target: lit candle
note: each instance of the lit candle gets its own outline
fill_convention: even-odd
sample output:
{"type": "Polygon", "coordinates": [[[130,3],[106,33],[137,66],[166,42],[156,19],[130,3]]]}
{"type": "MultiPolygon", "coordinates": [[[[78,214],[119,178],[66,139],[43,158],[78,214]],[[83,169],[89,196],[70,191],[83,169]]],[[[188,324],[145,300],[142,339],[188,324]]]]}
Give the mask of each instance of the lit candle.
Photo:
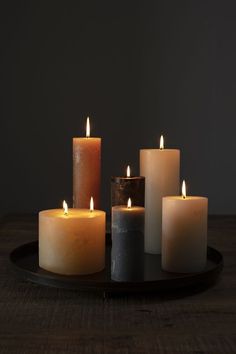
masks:
{"type": "Polygon", "coordinates": [[[144,264],[144,208],[142,207],[132,206],[131,200],[129,197],[127,205],[113,206],[112,209],[112,244],[111,267],[111,279],[118,281],[136,281],[143,280],[144,264]]]}
{"type": "Polygon", "coordinates": [[[134,205],[139,206],[144,206],[145,184],[145,178],[140,176],[132,176],[130,166],[127,165],[126,176],[118,177],[112,177],[111,182],[111,206],[120,205],[125,205],[129,197],[131,198],[134,205]]]}
{"type": "Polygon", "coordinates": [[[55,273],[68,275],[79,274],[89,274],[101,271],[104,267],[105,263],[105,212],[98,210],[94,210],[93,198],[90,199],[90,209],[68,209],[67,204],[63,203],[64,210],[60,209],[45,210],[39,213],[39,266],[44,269],[55,273]]]}
{"type": "Polygon", "coordinates": [[[163,196],[174,195],[178,194],[179,188],[180,153],[180,151],[175,149],[164,149],[164,139],[161,135],[160,142],[160,149],[144,149],[140,150],[140,174],[145,177],[145,252],[155,254],[161,254],[162,210],[162,200],[163,196]]]}
{"type": "Polygon", "coordinates": [[[183,182],[182,189],[182,196],[169,196],[163,198],[162,240],[162,269],[171,272],[187,273],[198,272],[203,270],[206,264],[207,254],[207,225],[208,203],[208,199],[204,197],[192,196],[190,197],[186,195],[186,187],[185,182],[183,182]]]}
{"type": "Polygon", "coordinates": [[[86,208],[89,203],[90,196],[93,195],[95,204],[98,209],[100,206],[100,196],[101,162],[101,138],[94,138],[90,137],[90,123],[89,118],[87,118],[86,127],[86,137],[82,138],[73,138],[73,208],[86,208]]]}

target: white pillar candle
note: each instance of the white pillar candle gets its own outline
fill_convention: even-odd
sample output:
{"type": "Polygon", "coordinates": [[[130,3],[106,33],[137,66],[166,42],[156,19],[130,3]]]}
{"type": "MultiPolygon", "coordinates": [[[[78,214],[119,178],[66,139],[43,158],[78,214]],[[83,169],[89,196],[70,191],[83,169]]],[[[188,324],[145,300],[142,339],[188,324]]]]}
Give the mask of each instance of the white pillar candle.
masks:
{"type": "Polygon", "coordinates": [[[185,190],[185,185],[183,182],[183,196],[169,196],[163,198],[163,209],[162,232],[162,269],[171,272],[186,273],[199,272],[203,270],[206,264],[207,254],[207,226],[208,204],[208,199],[204,197],[190,196],[192,197],[186,197],[185,190]]]}
{"type": "Polygon", "coordinates": [[[94,210],[91,204],[91,210],[87,209],[69,209],[68,212],[61,209],[44,210],[39,213],[39,266],[44,269],[55,273],[69,275],[78,274],[89,274],[101,271],[105,265],[105,212],[98,210],[94,210]]]}
{"type": "Polygon", "coordinates": [[[176,149],[164,149],[164,144],[163,137],[160,138],[160,149],[144,149],[140,150],[140,175],[145,177],[145,253],[160,254],[161,252],[162,215],[162,197],[170,195],[177,195],[179,192],[179,180],[180,158],[180,151],[176,149]]]}

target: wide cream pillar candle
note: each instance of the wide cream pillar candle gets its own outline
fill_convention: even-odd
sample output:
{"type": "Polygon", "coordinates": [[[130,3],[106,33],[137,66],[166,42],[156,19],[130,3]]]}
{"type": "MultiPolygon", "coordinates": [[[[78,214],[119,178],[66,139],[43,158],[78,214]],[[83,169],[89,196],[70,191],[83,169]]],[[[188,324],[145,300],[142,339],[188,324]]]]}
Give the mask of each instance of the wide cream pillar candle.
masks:
{"type": "Polygon", "coordinates": [[[44,269],[55,273],[69,275],[82,274],[89,274],[101,271],[105,265],[105,212],[97,210],[81,209],[69,209],[67,213],[65,206],[65,211],[58,209],[47,210],[39,212],[39,266],[44,269]]]}
{"type": "Polygon", "coordinates": [[[163,136],[161,136],[160,143],[160,149],[144,149],[140,150],[140,175],[145,177],[145,253],[160,254],[161,252],[162,215],[162,197],[170,195],[175,195],[179,194],[179,181],[180,159],[180,151],[176,149],[164,149],[164,145],[163,136]]]}
{"type": "Polygon", "coordinates": [[[169,196],[163,198],[162,240],[162,269],[171,272],[187,273],[198,272],[203,270],[206,264],[207,256],[207,227],[208,205],[208,199],[204,197],[190,196],[192,197],[186,197],[185,188],[185,183],[183,183],[183,196],[169,196]]]}
{"type": "Polygon", "coordinates": [[[100,205],[100,194],[101,172],[101,138],[96,138],[90,137],[90,127],[89,118],[87,118],[86,133],[86,137],[82,138],[81,137],[73,138],[73,208],[87,208],[91,195],[94,197],[94,203],[99,210],[100,205]]]}

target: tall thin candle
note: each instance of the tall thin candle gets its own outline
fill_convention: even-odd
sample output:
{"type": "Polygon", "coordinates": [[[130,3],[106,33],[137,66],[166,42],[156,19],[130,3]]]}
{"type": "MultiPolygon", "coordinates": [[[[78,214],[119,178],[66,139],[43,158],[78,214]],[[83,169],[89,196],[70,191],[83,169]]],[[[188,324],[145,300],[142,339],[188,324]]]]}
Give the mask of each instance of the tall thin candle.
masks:
{"type": "Polygon", "coordinates": [[[100,206],[100,190],[101,168],[101,138],[90,137],[90,123],[89,118],[87,118],[86,127],[86,137],[82,138],[73,138],[73,204],[74,208],[86,208],[89,202],[91,194],[93,195],[95,204],[98,209],[100,206]]]}
{"type": "Polygon", "coordinates": [[[162,213],[162,198],[165,196],[178,194],[179,186],[180,153],[180,151],[175,149],[165,149],[163,136],[160,137],[160,149],[144,149],[140,150],[140,174],[145,177],[145,252],[156,254],[161,254],[162,213]]]}

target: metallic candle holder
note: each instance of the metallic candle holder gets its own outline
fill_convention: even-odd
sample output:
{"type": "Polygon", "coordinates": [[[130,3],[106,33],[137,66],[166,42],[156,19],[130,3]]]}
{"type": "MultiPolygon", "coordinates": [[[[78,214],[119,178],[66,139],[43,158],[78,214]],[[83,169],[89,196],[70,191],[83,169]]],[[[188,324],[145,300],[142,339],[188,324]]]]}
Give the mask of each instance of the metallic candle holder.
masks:
{"type": "Polygon", "coordinates": [[[122,205],[126,205],[129,198],[132,200],[132,204],[136,206],[140,206],[144,207],[145,199],[145,177],[140,176],[132,177],[130,174],[130,168],[128,165],[127,170],[127,176],[119,177],[111,177],[111,206],[122,205]]]}

